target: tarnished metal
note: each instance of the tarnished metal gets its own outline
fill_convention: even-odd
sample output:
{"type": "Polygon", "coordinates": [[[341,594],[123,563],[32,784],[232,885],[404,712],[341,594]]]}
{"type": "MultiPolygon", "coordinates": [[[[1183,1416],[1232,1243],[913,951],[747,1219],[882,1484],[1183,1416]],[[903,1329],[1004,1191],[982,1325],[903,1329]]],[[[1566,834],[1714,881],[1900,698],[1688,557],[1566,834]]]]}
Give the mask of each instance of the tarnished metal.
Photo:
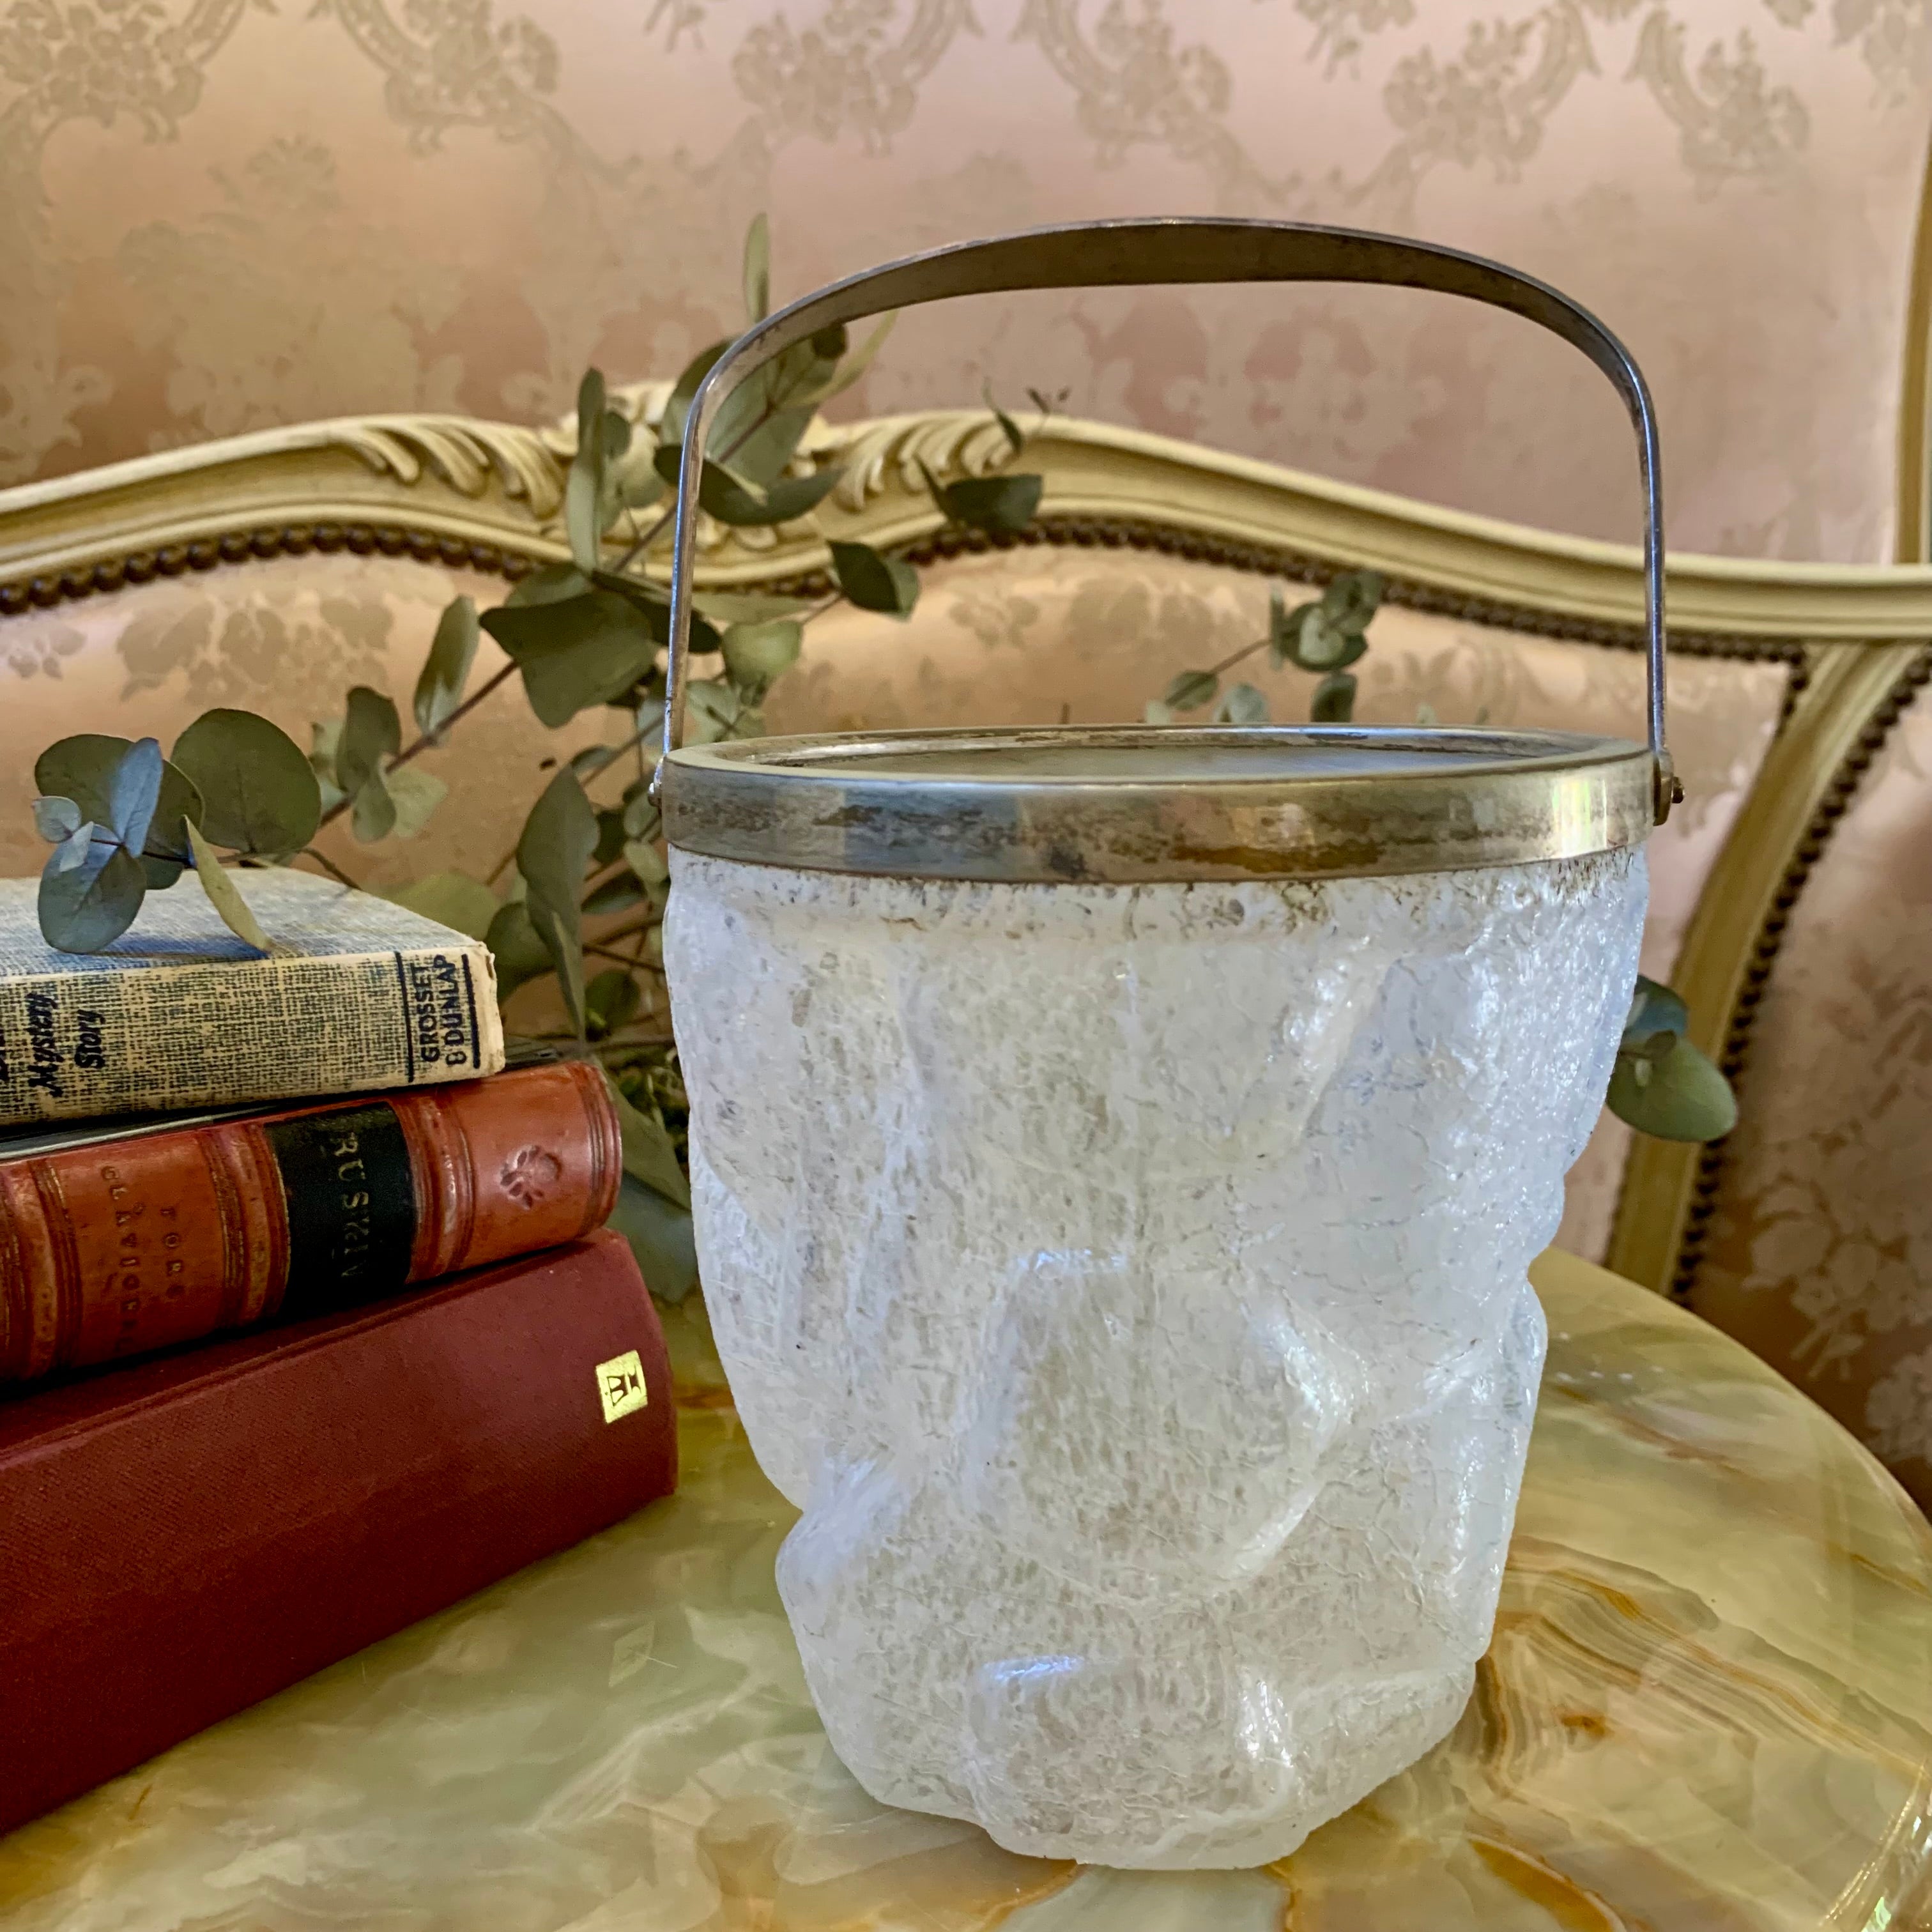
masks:
{"type": "Polygon", "coordinates": [[[676,510],[663,754],[656,780],[672,844],[721,856],[841,870],[988,879],[1215,878],[1412,872],[1571,855],[1634,842],[1682,796],[1666,748],[1662,512],[1654,412],[1642,376],[1623,345],[1586,310],[1545,284],[1460,250],[1364,232],[1284,222],[1162,218],[1046,228],[934,250],[848,278],[776,312],[733,344],[700,386],[686,420],[676,510]],[[1581,350],[1617,388],[1634,427],[1644,502],[1648,745],[1554,734],[1360,728],[1053,728],[751,741],[696,748],[682,745],[700,464],[710,429],[724,398],[756,370],[820,329],[955,296],[1034,289],[1242,281],[1378,283],[1458,295],[1523,315],[1581,350]]]}
{"type": "Polygon", "coordinates": [[[1212,880],[1390,874],[1573,856],[1640,843],[1651,828],[1652,764],[1642,746],[1563,733],[1322,727],[1191,728],[1132,726],[844,734],[717,743],[682,749],[663,799],[666,835],[673,846],[710,856],[806,869],[935,878],[1040,882],[1212,880]]]}

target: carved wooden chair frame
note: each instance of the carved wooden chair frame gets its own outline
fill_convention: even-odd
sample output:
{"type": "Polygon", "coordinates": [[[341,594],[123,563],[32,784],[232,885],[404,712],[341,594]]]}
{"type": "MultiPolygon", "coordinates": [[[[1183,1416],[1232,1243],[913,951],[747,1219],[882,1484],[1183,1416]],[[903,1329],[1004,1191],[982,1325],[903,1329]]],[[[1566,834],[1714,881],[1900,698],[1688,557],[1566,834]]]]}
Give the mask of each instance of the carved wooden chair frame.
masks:
{"type": "MultiPolygon", "coordinates": [[[[1457,514],[1157,436],[1072,419],[1052,420],[1029,445],[1027,464],[1046,479],[1042,516],[1021,538],[1000,540],[945,529],[920,477],[921,460],[944,478],[988,472],[1004,458],[1004,438],[983,412],[938,412],[814,429],[800,460],[846,467],[817,518],[827,535],[904,548],[920,561],[1010,543],[1157,550],[1270,576],[1318,582],[1340,570],[1370,566],[1386,574],[1390,602],[1483,624],[1636,651],[1642,647],[1642,574],[1638,551],[1457,514]]],[[[573,432],[437,416],[343,418],[258,433],[0,492],[0,632],[11,615],[254,558],[337,551],[410,556],[514,578],[568,554],[558,522],[573,432]]],[[[1932,673],[1932,566],[1823,566],[1675,556],[1667,580],[1672,651],[1778,662],[1787,667],[1784,717],[1686,933],[1672,979],[1689,1004],[1695,1041],[1735,1074],[1750,1054],[1753,1023],[1792,908],[1892,726],[1932,673]]],[[[1639,1138],[1627,1165],[1607,1265],[1657,1290],[1685,1294],[1695,1274],[1726,1153],[1639,1138]]],[[[800,526],[711,532],[700,577],[715,586],[829,588],[824,539],[800,526]]],[[[669,385],[636,384],[612,399],[638,421],[654,424],[669,385]]]]}

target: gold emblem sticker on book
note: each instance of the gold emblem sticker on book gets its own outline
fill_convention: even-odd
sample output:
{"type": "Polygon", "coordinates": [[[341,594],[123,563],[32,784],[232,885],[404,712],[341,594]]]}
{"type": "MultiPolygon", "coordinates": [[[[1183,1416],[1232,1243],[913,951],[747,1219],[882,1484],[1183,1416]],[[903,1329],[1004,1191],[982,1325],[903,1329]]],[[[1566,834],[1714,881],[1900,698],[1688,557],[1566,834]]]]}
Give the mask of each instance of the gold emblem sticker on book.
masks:
{"type": "Polygon", "coordinates": [[[604,1418],[607,1425],[647,1406],[648,1397],[644,1372],[638,1351],[633,1350],[598,1364],[596,1373],[604,1418]]]}

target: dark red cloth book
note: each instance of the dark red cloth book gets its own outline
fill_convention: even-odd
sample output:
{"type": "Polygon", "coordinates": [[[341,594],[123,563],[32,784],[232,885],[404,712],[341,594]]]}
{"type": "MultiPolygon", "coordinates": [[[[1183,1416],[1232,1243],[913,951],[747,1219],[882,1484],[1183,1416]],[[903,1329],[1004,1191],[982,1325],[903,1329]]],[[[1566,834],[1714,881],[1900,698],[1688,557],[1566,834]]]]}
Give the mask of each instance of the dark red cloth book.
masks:
{"type": "Polygon", "coordinates": [[[8,1829],[337,1660],[622,1518],[676,1486],[676,1428],[669,1367],[654,1310],[625,1242],[608,1233],[362,1309],[249,1335],[0,1402],[0,1830],[8,1829]]]}
{"type": "Polygon", "coordinates": [[[376,1299],[400,1288],[583,1237],[605,1222],[616,1198],[622,1160],[618,1121],[601,1072],[593,1063],[558,1060],[460,1084],[180,1123],[58,1129],[0,1142],[0,1383],[152,1352],[224,1328],[328,1312],[376,1299]]]}

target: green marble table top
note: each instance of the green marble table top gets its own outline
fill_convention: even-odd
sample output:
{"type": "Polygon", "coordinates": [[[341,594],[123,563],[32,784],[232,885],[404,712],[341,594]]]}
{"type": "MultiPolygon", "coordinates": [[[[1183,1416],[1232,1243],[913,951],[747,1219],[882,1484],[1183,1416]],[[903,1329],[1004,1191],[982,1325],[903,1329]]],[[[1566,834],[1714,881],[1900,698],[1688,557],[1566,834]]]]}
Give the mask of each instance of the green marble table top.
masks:
{"type": "Polygon", "coordinates": [[[1887,1476],[1824,1414],[1708,1327],[1602,1271],[1553,1253],[1537,1268],[1552,1343],[1494,1643],[1462,1724],[1442,1745],[1274,1868],[1216,1875],[1117,1874],[1010,1856],[973,1828],[874,1805],[832,1757],[808,1702],[772,1582],[773,1556],[793,1517],[752,1463],[693,1314],[672,1323],[686,1393],[682,1490],[605,1534],[342,1664],[0,1843],[0,1926],[16,1932],[1739,1932],[1826,1926],[1844,1932],[1932,1928],[1932,1533],[1887,1476]]]}

